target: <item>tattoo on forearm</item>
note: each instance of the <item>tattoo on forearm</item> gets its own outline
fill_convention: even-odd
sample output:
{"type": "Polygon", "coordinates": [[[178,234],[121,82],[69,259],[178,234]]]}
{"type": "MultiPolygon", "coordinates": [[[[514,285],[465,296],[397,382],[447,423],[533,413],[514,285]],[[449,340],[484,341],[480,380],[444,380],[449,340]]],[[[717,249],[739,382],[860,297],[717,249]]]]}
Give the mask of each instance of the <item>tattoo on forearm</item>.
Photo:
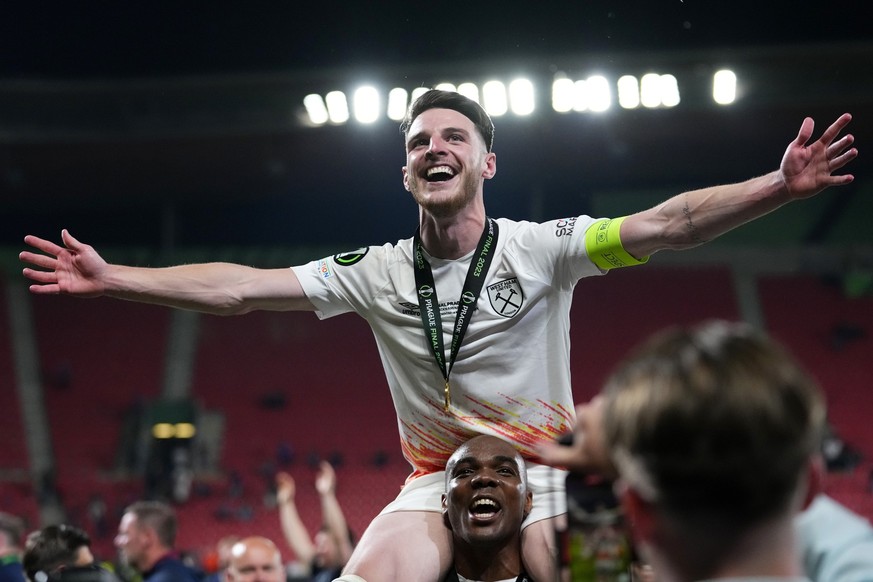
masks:
{"type": "Polygon", "coordinates": [[[686,220],[686,229],[691,238],[692,241],[696,243],[700,243],[704,242],[697,229],[697,227],[693,221],[691,211],[686,200],[682,210],[686,220]]]}

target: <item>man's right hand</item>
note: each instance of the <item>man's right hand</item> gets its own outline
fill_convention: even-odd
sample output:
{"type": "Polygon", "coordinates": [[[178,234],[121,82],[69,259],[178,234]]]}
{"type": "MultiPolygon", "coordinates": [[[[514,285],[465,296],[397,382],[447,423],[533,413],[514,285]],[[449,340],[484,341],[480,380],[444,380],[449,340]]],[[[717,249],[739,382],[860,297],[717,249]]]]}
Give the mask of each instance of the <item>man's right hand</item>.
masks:
{"type": "Polygon", "coordinates": [[[30,286],[30,291],[36,294],[66,294],[81,297],[98,297],[105,293],[104,277],[109,266],[103,258],[92,247],[77,240],[65,229],[62,234],[63,247],[44,239],[30,235],[25,237],[24,242],[44,254],[27,251],[20,252],[19,259],[40,269],[35,269],[28,267],[23,270],[24,276],[36,282],[30,286]]]}

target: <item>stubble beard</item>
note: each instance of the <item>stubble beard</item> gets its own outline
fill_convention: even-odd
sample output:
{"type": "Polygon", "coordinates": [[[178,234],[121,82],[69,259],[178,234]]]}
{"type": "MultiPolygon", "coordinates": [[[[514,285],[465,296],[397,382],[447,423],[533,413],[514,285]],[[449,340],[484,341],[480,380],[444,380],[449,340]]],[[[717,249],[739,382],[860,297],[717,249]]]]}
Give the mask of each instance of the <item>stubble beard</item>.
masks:
{"type": "Polygon", "coordinates": [[[478,189],[478,179],[473,175],[464,173],[457,190],[452,195],[435,200],[422,194],[419,188],[419,179],[409,180],[410,190],[416,203],[423,209],[430,214],[437,217],[449,217],[457,214],[466,208],[475,197],[478,189]]]}

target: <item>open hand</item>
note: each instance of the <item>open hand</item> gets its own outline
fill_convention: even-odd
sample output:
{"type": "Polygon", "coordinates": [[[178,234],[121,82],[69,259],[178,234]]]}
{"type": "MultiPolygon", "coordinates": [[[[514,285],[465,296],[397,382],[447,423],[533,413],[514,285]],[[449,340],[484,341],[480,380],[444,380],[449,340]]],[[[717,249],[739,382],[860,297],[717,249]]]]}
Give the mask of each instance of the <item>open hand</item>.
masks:
{"type": "Polygon", "coordinates": [[[842,168],[858,156],[858,149],[850,147],[854,142],[854,136],[847,134],[838,139],[835,139],[853,118],[847,113],[839,117],[816,141],[809,143],[814,129],[814,122],[812,118],[806,118],[803,122],[797,137],[788,147],[783,157],[780,168],[785,185],[791,198],[796,199],[806,198],[814,195],[828,187],[847,184],[853,182],[853,175],[849,174],[834,175],[834,172],[842,168]]]}
{"type": "Polygon", "coordinates": [[[30,286],[30,291],[36,294],[66,294],[82,297],[96,297],[102,295],[105,290],[103,278],[108,268],[106,261],[89,245],[82,243],[76,239],[65,229],[62,234],[63,247],[44,239],[30,235],[25,237],[24,242],[42,253],[24,251],[19,254],[19,259],[40,269],[27,267],[23,271],[24,276],[36,282],[30,286]]]}

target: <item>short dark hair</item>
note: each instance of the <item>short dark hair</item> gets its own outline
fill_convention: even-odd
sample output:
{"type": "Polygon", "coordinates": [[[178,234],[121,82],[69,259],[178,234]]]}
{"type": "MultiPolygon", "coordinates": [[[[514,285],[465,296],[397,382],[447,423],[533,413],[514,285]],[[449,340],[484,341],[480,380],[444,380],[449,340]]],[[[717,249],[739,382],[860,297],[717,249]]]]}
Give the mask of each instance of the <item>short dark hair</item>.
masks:
{"type": "Polygon", "coordinates": [[[453,91],[445,91],[437,89],[430,89],[417,98],[410,106],[400,126],[400,131],[402,135],[406,136],[414,120],[424,111],[437,108],[454,110],[460,113],[472,121],[483,139],[487,151],[491,152],[493,146],[494,126],[490,117],[481,105],[472,99],[453,91]]]}
{"type": "Polygon", "coordinates": [[[27,537],[23,559],[23,566],[28,578],[32,581],[36,580],[36,574],[41,571],[49,574],[61,567],[73,566],[77,559],[78,550],[83,547],[89,547],[91,542],[90,538],[86,532],[76,527],[62,524],[63,525],[52,525],[33,532],[27,537]]]}
{"type": "Polygon", "coordinates": [[[125,509],[125,513],[132,513],[136,518],[138,528],[148,527],[154,530],[160,542],[167,548],[173,548],[175,543],[177,528],[177,521],[174,509],[167,504],[159,501],[139,501],[132,504],[125,509]]]}

